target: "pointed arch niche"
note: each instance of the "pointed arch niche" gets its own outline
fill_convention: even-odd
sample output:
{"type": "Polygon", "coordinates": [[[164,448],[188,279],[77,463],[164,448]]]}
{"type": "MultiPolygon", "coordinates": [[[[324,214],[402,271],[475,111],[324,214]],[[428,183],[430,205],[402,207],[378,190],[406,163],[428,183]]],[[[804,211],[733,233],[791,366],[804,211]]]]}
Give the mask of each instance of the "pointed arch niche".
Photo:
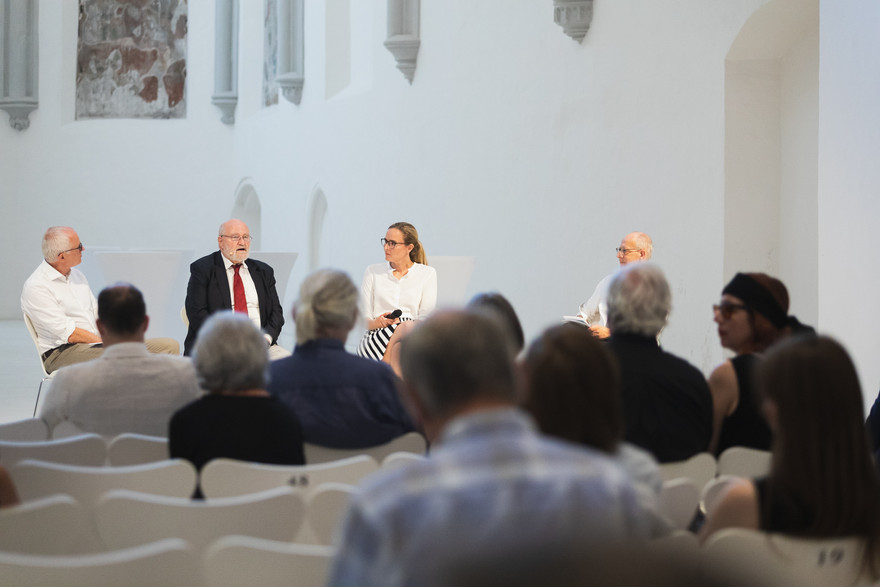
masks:
{"type": "Polygon", "coordinates": [[[234,204],[231,211],[230,217],[239,219],[247,224],[252,236],[251,246],[252,250],[257,251],[261,250],[261,205],[259,197],[250,179],[246,178],[241,181],[235,192],[234,204]]]}
{"type": "Polygon", "coordinates": [[[308,269],[310,273],[322,266],[322,248],[325,221],[328,208],[328,204],[327,199],[322,189],[318,185],[314,189],[310,198],[309,208],[308,241],[308,269]]]}
{"type": "Polygon", "coordinates": [[[763,271],[779,277],[792,293],[792,311],[807,322],[815,324],[818,317],[818,153],[819,0],[769,0],[749,18],[731,46],[725,61],[725,183],[724,214],[724,279],[728,279],[738,271],[763,271]]]}

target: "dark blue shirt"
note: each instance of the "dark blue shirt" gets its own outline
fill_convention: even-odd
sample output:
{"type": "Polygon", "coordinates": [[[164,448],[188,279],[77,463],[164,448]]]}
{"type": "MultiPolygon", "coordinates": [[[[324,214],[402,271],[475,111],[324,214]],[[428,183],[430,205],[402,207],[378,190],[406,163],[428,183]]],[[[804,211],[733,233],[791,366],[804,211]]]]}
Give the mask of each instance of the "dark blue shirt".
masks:
{"type": "Polygon", "coordinates": [[[383,444],[415,429],[397,395],[396,380],[392,370],[384,363],[362,358],[346,352],[341,341],[333,339],[318,339],[297,346],[292,356],[271,362],[269,392],[294,409],[301,423],[305,442],[322,446],[343,449],[364,448],[383,444]]]}

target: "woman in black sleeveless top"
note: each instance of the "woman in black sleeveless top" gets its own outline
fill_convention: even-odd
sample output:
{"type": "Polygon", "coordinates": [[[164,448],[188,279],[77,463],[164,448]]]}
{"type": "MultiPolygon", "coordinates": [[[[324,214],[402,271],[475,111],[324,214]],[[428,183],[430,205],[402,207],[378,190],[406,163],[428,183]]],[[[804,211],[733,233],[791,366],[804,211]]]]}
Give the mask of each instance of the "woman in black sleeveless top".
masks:
{"type": "Polygon", "coordinates": [[[787,289],[781,281],[762,273],[738,273],[723,289],[720,305],[714,306],[714,316],[722,346],[735,352],[736,356],[718,366],[709,377],[708,382],[713,395],[714,409],[713,434],[709,449],[717,455],[733,446],[742,446],[769,451],[772,436],[756,401],[753,382],[753,373],[761,353],[788,333],[790,321],[797,321],[788,316],[789,300],[787,289]]]}

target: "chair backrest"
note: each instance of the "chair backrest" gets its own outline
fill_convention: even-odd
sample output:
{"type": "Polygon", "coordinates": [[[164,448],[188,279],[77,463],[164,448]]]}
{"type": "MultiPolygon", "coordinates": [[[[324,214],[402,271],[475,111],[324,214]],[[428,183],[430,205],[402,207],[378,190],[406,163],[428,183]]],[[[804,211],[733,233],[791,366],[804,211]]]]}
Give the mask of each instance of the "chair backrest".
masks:
{"type": "Polygon", "coordinates": [[[329,463],[297,466],[291,465],[273,465],[225,459],[215,459],[206,464],[201,471],[200,483],[203,494],[208,498],[227,497],[252,493],[282,486],[287,486],[307,490],[327,482],[335,482],[356,484],[364,477],[378,469],[378,463],[371,457],[362,455],[329,463]]]}
{"type": "Polygon", "coordinates": [[[405,466],[409,463],[423,461],[427,458],[422,455],[415,454],[410,452],[396,452],[390,454],[383,459],[380,466],[384,469],[390,469],[405,466]]]}
{"type": "Polygon", "coordinates": [[[110,441],[107,451],[108,463],[112,466],[129,466],[165,460],[169,458],[168,447],[168,439],[164,438],[132,433],[125,433],[117,436],[110,441]]]}
{"type": "Polygon", "coordinates": [[[717,464],[714,456],[708,453],[699,453],[684,461],[669,463],[664,463],[659,466],[660,475],[664,481],[680,478],[690,479],[700,490],[707,483],[716,476],[717,464]]]}
{"type": "Polygon", "coordinates": [[[63,493],[73,496],[87,509],[91,509],[101,495],[113,489],[124,489],[174,497],[189,497],[193,494],[196,483],[196,472],[192,464],[184,460],[177,459],[125,467],[82,467],[37,461],[22,461],[10,470],[21,500],[32,499],[56,493],[63,493]]]}
{"type": "Polygon", "coordinates": [[[72,586],[107,586],[136,584],[189,587],[200,582],[200,567],[191,547],[179,539],[169,539],[124,550],[87,555],[43,556],[0,552],[0,576],[6,585],[27,586],[61,585],[72,586]]]}
{"type": "Polygon", "coordinates": [[[427,446],[425,438],[421,434],[414,432],[409,432],[384,444],[372,447],[357,449],[337,449],[320,446],[308,443],[303,444],[307,464],[315,464],[335,461],[361,455],[368,455],[381,463],[385,457],[396,452],[407,452],[424,456],[427,446]]]}
{"type": "Polygon", "coordinates": [[[160,496],[125,490],[109,491],[95,505],[94,517],[100,539],[108,549],[119,549],[171,537],[183,538],[197,550],[202,550],[215,540],[226,535],[237,534],[282,541],[292,541],[305,518],[305,505],[302,496],[291,488],[279,487],[268,491],[237,497],[201,500],[160,496]]]}
{"type": "Polygon", "coordinates": [[[813,585],[822,586],[864,584],[875,580],[866,576],[862,558],[865,543],[859,538],[808,539],[737,528],[729,528],[713,534],[703,546],[704,557],[707,563],[715,565],[722,571],[735,570],[746,565],[757,573],[757,578],[773,585],[813,585]]]}
{"type": "Polygon", "coordinates": [[[37,352],[39,363],[45,379],[50,376],[46,371],[42,358],[42,352],[40,349],[38,336],[32,321],[27,313],[23,313],[25,325],[31,337],[37,352]]]}
{"type": "Polygon", "coordinates": [[[56,555],[95,552],[103,550],[99,543],[88,515],[77,501],[72,496],[59,494],[40,499],[29,501],[10,507],[0,509],[0,551],[30,554],[56,555]]]}
{"type": "Polygon", "coordinates": [[[86,466],[99,466],[105,464],[107,448],[104,440],[101,436],[94,434],[83,434],[78,436],[63,439],[28,442],[0,441],[0,463],[8,468],[25,459],[33,459],[58,463],[74,464],[86,466]]]}
{"type": "Polygon", "coordinates": [[[357,487],[348,484],[338,483],[324,483],[313,490],[308,496],[306,510],[306,520],[314,538],[318,544],[334,545],[338,526],[352,496],[358,492],[357,487]]]}
{"type": "Polygon", "coordinates": [[[698,508],[700,491],[690,479],[681,478],[663,482],[660,497],[660,511],[671,523],[674,530],[685,530],[696,513],[698,508]]]}
{"type": "Polygon", "coordinates": [[[50,438],[55,439],[69,438],[69,437],[82,435],[88,433],[88,431],[84,430],[69,420],[61,420],[49,431],[50,435],[50,438]]]}
{"type": "Polygon", "coordinates": [[[725,450],[718,458],[718,475],[729,475],[747,478],[763,477],[769,473],[771,462],[771,453],[767,451],[744,447],[732,447],[725,450]]]}
{"type": "Polygon", "coordinates": [[[49,436],[49,432],[48,427],[45,421],[39,418],[29,418],[21,420],[0,424],[0,440],[8,441],[27,442],[35,442],[48,440],[49,436]]]}
{"type": "Polygon", "coordinates": [[[204,574],[206,587],[236,587],[255,583],[257,578],[261,587],[280,587],[295,584],[299,587],[323,587],[327,582],[331,559],[335,551],[334,547],[279,542],[244,536],[227,536],[218,540],[207,549],[204,559],[204,574]]]}

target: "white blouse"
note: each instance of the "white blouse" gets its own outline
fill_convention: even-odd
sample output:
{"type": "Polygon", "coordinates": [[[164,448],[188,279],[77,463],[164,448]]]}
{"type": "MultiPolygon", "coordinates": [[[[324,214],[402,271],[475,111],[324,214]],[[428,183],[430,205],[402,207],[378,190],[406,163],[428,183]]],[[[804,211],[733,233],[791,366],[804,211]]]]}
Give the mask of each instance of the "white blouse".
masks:
{"type": "Polygon", "coordinates": [[[425,318],[436,306],[437,292],[437,278],[435,268],[415,263],[399,281],[394,275],[390,263],[384,262],[368,266],[364,274],[361,289],[361,312],[368,321],[396,309],[402,310],[402,316],[417,319],[425,318]]]}

